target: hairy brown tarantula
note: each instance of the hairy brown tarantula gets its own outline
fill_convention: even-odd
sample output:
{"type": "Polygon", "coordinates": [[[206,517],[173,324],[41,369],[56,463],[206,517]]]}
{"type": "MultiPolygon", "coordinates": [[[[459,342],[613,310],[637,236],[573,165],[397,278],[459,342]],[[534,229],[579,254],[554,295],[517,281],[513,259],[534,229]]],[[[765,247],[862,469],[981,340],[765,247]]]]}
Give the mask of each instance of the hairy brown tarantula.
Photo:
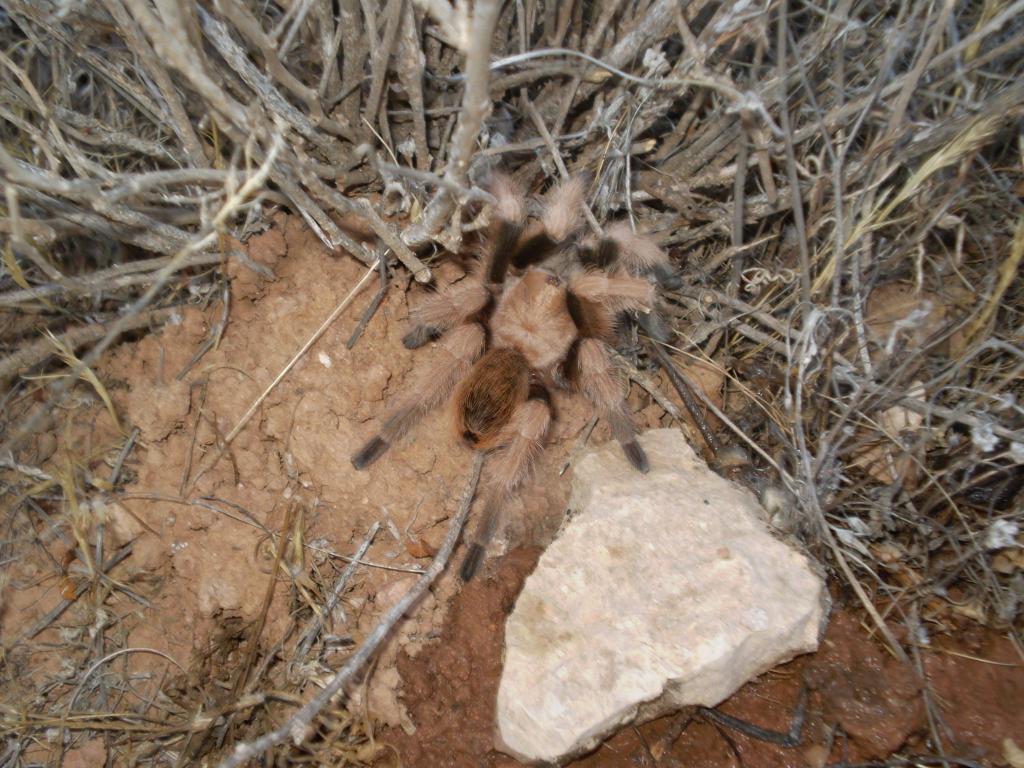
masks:
{"type": "Polygon", "coordinates": [[[666,254],[649,239],[635,234],[626,221],[610,225],[602,238],[580,238],[584,190],[580,178],[558,184],[546,195],[539,218],[528,216],[526,197],[507,176],[495,175],[490,186],[496,202],[479,265],[471,276],[432,295],[412,310],[404,345],[413,350],[437,338],[435,353],[416,366],[406,392],[395,400],[378,433],[351,459],[357,470],[369,466],[431,410],[452,398],[456,437],[470,448],[491,452],[483,512],[461,572],[463,581],[473,577],[496,526],[498,511],[527,476],[543,445],[552,416],[548,390],[552,387],[568,387],[585,395],[608,424],[632,465],[641,472],[648,472],[648,460],[638,442],[625,400],[623,383],[610,355],[622,317],[634,313],[651,333],[655,293],[653,280],[668,281],[672,274],[666,254]]]}

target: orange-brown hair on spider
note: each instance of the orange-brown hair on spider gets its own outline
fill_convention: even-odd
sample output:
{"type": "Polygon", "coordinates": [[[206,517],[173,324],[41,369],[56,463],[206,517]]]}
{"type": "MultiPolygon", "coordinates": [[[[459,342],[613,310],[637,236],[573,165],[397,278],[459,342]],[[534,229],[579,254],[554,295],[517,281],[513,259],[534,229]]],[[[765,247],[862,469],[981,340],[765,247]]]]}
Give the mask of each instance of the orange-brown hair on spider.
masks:
{"type": "Polygon", "coordinates": [[[525,357],[516,348],[504,347],[489,350],[457,387],[454,402],[456,436],[470,447],[479,450],[488,450],[495,446],[500,432],[510,420],[517,407],[526,400],[529,392],[529,368],[525,357]]]}
{"type": "Polygon", "coordinates": [[[588,399],[599,416],[606,420],[629,461],[639,472],[648,472],[648,460],[638,442],[626,398],[625,382],[611,355],[620,320],[631,312],[654,318],[655,284],[672,271],[667,257],[653,241],[621,224],[611,225],[606,236],[581,240],[582,211],[586,184],[579,178],[555,185],[543,200],[540,216],[529,219],[527,197],[507,175],[495,174],[489,187],[496,200],[479,264],[469,277],[426,298],[410,312],[410,327],[403,341],[411,350],[436,339],[436,347],[417,362],[404,394],[397,396],[379,430],[351,459],[358,470],[371,465],[431,410],[451,399],[455,437],[468,447],[489,452],[482,494],[482,512],[460,574],[467,581],[483,561],[488,541],[496,529],[501,510],[527,478],[543,447],[552,417],[547,388],[567,385],[588,399]]]}

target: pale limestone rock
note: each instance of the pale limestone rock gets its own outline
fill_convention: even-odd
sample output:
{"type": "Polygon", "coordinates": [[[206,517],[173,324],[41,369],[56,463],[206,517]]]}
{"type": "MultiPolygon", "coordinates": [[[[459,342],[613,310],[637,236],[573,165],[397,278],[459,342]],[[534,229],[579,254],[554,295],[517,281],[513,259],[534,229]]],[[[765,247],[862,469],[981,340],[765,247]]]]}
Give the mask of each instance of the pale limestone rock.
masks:
{"type": "Polygon", "coordinates": [[[676,430],[655,430],[640,439],[650,458],[651,473],[641,477],[630,467],[615,443],[587,453],[576,465],[570,509],[575,512],[528,579],[506,626],[505,662],[497,702],[497,742],[500,749],[527,761],[558,762],[590,749],[614,729],[635,719],[650,719],[688,704],[715,706],[756,675],[817,646],[828,594],[805,556],[770,535],[754,495],[711,472],[676,430]]]}

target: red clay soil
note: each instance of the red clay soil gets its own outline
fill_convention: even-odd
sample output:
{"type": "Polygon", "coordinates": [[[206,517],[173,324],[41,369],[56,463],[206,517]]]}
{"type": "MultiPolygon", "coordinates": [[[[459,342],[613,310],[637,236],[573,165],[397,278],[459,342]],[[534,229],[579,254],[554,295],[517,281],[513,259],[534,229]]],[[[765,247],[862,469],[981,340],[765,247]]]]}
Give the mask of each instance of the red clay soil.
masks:
{"type": "MultiPolygon", "coordinates": [[[[803,684],[809,693],[801,745],[786,749],[721,726],[691,711],[621,730],[589,755],[570,764],[573,768],[668,767],[819,768],[824,765],[884,760],[894,754],[928,754],[929,726],[922,688],[916,675],[869,637],[867,629],[855,619],[856,610],[835,609],[819,652],[797,659],[747,684],[718,708],[722,713],[776,732],[787,733],[803,684]]],[[[521,763],[493,750],[494,707],[501,666],[504,622],[527,575],[534,567],[539,550],[515,550],[491,573],[467,586],[455,600],[440,638],[413,659],[403,655],[397,663],[403,681],[402,698],[417,729],[413,735],[392,730],[381,738],[396,748],[405,767],[510,768],[521,763]]],[[[1005,766],[1003,740],[1024,736],[1024,665],[1007,638],[976,627],[955,638],[942,638],[920,652],[946,753],[992,766],[1005,766]]]]}

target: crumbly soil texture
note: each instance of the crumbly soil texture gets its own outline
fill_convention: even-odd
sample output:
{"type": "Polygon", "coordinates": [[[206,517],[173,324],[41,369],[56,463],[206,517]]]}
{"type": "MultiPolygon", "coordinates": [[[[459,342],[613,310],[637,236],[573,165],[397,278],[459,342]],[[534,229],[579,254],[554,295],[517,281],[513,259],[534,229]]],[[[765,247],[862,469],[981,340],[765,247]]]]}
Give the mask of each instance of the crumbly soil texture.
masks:
{"type": "MultiPolygon", "coordinates": [[[[453,436],[446,408],[431,413],[408,438],[365,471],[355,471],[349,457],[370,437],[419,356],[400,344],[409,305],[423,296],[423,287],[396,279],[354,347],[346,344],[374,294],[375,278],[262,401],[263,392],[366,271],[358,262],[326,251],[298,217],[283,216],[242,248],[275,277],[261,276],[232,259],[227,322],[222,301],[203,301],[182,309],[170,324],[116,348],[95,371],[111,396],[118,424],[88,384],[77,385],[52,431],[38,436],[21,458],[27,465],[78,468],[91,484],[72,509],[40,506],[30,523],[37,545],[12,564],[0,608],[5,655],[4,700],[28,702],[41,691],[63,686],[66,713],[133,710],[150,723],[216,713],[188,733],[135,739],[130,732],[75,731],[55,718],[51,738],[31,744],[24,754],[41,763],[63,757],[64,765],[119,765],[165,751],[170,765],[216,760],[237,742],[279,725],[339,667],[430,562],[460,501],[474,457],[453,436]],[[75,543],[106,559],[130,543],[129,555],[96,585],[74,554],[75,543]],[[331,612],[322,611],[356,551],[377,530],[331,612]],[[114,493],[106,481],[128,431],[139,429],[114,493]],[[319,614],[325,627],[306,648],[300,642],[319,614]],[[282,693],[257,706],[244,695],[271,689],[282,693]]],[[[754,680],[719,708],[722,712],[765,729],[785,733],[803,688],[809,693],[801,743],[785,749],[693,711],[622,730],[576,766],[815,766],[864,763],[935,751],[928,743],[938,735],[947,753],[985,765],[1009,765],[1015,755],[1005,739],[1024,745],[1024,666],[1006,637],[973,627],[917,645],[914,658],[927,684],[884,651],[854,603],[836,592],[837,607],[820,650],[754,680]]],[[[501,667],[504,622],[528,573],[562,521],[572,473],[562,472],[591,415],[581,398],[555,392],[556,421],[533,480],[507,510],[493,554],[480,577],[461,588],[449,567],[353,686],[337,719],[314,734],[326,742],[332,726],[337,764],[428,766],[511,766],[519,763],[493,750],[494,704],[501,667]]],[[[630,400],[639,427],[669,426],[671,420],[647,395],[634,391],[630,400]]],[[[463,279],[465,271],[451,262],[433,265],[440,283],[463,279]]],[[[589,440],[610,439],[600,422],[589,440]]]]}

